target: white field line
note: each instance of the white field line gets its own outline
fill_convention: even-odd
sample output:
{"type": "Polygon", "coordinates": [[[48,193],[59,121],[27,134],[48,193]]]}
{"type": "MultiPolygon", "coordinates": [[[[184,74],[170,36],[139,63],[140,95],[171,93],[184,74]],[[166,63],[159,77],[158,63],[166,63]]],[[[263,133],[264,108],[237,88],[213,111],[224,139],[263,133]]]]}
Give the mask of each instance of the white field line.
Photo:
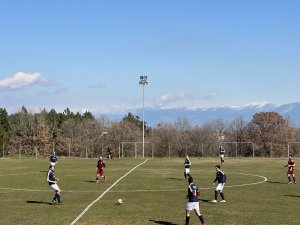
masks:
{"type": "Polygon", "coordinates": [[[70,225],[74,225],[90,208],[97,202],[108,192],[119,182],[133,171],[140,166],[146,163],[149,159],[146,159],[146,160],[133,168],[128,172],[120,178],[105,191],[96,199],[84,209],[80,215],[78,215],[78,216],[73,222],[72,221],[70,225]]]}
{"type": "MultiPolygon", "coordinates": [[[[251,183],[235,185],[227,185],[224,187],[228,188],[239,187],[254,185],[260,184],[266,182],[268,179],[266,177],[258,175],[253,174],[249,174],[232,172],[226,172],[228,173],[245,175],[246,176],[253,176],[258,177],[263,179],[262,181],[251,183]]],[[[133,190],[115,191],[111,191],[109,192],[121,193],[140,192],[160,192],[185,191],[186,189],[165,189],[148,190],[145,189],[141,190],[133,190]]],[[[38,192],[51,192],[51,190],[26,189],[14,188],[0,188],[0,190],[15,191],[19,191],[38,192]]],[[[63,192],[74,193],[84,193],[99,192],[99,190],[91,191],[71,190],[63,190],[63,192]]],[[[214,189],[214,187],[202,187],[199,189],[203,190],[210,189],[214,189]]],[[[117,181],[115,182],[118,182],[121,178],[117,181]]],[[[115,184],[116,183],[112,184],[115,185],[115,184]]]]}

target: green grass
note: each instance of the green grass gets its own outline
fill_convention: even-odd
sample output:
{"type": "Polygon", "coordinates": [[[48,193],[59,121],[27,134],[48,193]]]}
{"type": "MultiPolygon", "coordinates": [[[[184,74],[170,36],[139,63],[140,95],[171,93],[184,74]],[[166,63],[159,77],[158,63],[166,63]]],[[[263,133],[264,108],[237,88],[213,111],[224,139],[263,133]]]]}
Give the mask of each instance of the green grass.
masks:
{"type": "MultiPolygon", "coordinates": [[[[137,165],[142,163],[145,159],[119,159],[107,160],[106,174],[109,178],[108,182],[95,183],[95,166],[98,159],[88,159],[60,158],[55,170],[56,176],[60,178],[59,186],[62,190],[63,205],[50,205],[53,195],[45,179],[48,168],[48,159],[36,159],[0,159],[0,205],[1,211],[0,224],[70,224],[83,210],[121,177],[137,165]]],[[[222,168],[229,176],[224,191],[227,203],[213,204],[209,201],[213,199],[214,191],[212,184],[215,174],[214,166],[220,162],[217,158],[191,158],[192,164],[191,173],[201,190],[200,208],[208,225],[219,225],[223,224],[244,225],[254,224],[258,225],[281,224],[297,225],[300,221],[299,210],[300,197],[299,184],[293,185],[287,185],[286,170],[283,166],[288,159],[227,159],[222,168]],[[268,177],[268,181],[260,184],[244,186],[235,186],[245,184],[261,182],[263,178],[250,175],[243,175],[243,173],[268,177]]],[[[155,225],[159,224],[166,225],[184,224],[187,182],[183,180],[183,158],[161,159],[151,159],[128,175],[118,183],[83,215],[76,224],[155,225]],[[123,205],[115,204],[118,198],[123,198],[123,205]]],[[[200,224],[196,216],[192,214],[190,224],[200,224]]],[[[299,174],[299,170],[296,166],[295,175],[299,174]]]]}

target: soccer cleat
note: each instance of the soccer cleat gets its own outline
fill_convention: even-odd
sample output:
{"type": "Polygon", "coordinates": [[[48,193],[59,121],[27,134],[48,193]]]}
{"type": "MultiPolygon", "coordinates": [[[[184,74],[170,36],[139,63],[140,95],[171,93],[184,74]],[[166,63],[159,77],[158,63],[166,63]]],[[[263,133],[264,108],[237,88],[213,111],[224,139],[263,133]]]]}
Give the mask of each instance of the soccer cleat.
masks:
{"type": "Polygon", "coordinates": [[[215,200],[210,201],[213,203],[217,203],[217,200],[213,199],[215,200]]]}
{"type": "Polygon", "coordinates": [[[227,200],[222,200],[219,202],[225,203],[226,201],[227,200]]]}
{"type": "Polygon", "coordinates": [[[288,182],[288,184],[292,184],[292,182],[288,182]]]}
{"type": "Polygon", "coordinates": [[[53,202],[53,204],[57,203],[56,200],[51,201],[53,202]]]}

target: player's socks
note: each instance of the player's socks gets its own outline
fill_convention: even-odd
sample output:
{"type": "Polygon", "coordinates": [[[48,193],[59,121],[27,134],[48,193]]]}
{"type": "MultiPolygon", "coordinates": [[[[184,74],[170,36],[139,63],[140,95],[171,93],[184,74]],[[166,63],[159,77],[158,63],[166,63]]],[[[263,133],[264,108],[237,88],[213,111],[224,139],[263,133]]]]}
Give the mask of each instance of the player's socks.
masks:
{"type": "Polygon", "coordinates": [[[60,196],[57,192],[56,195],[55,195],[58,201],[59,204],[61,202],[60,197],[60,196]]]}
{"type": "Polygon", "coordinates": [[[220,192],[220,196],[221,196],[223,200],[225,200],[224,195],[224,193],[222,192],[220,192]]]}
{"type": "Polygon", "coordinates": [[[190,220],[190,217],[188,216],[186,216],[186,221],[185,225],[188,225],[190,220]]]}
{"type": "Polygon", "coordinates": [[[205,224],[204,217],[203,218],[202,213],[199,217],[200,220],[202,224],[205,224]]]}
{"type": "Polygon", "coordinates": [[[184,175],[185,180],[187,176],[185,172],[184,175]]]}
{"type": "Polygon", "coordinates": [[[218,195],[218,191],[215,190],[215,200],[217,200],[218,195]]]}

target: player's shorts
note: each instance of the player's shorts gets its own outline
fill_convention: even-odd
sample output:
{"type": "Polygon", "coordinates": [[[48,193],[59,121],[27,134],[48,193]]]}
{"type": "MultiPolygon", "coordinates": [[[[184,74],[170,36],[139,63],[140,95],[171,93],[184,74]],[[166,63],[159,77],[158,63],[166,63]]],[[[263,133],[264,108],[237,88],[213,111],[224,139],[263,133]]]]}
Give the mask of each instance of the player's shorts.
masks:
{"type": "Polygon", "coordinates": [[[185,173],[188,174],[190,173],[190,168],[185,168],[185,173]]]}
{"type": "Polygon", "coordinates": [[[97,175],[103,176],[104,174],[104,170],[97,170],[97,175]]]}
{"type": "Polygon", "coordinates": [[[55,191],[59,190],[59,188],[57,184],[53,184],[49,186],[51,187],[50,188],[55,191]]]}
{"type": "Polygon", "coordinates": [[[188,202],[186,206],[186,210],[192,211],[193,210],[199,210],[199,202],[188,202]]]}
{"type": "Polygon", "coordinates": [[[287,174],[294,174],[294,168],[293,167],[290,169],[288,169],[287,174]]]}
{"type": "Polygon", "coordinates": [[[56,164],[56,162],[50,162],[51,167],[52,166],[55,166],[56,164]]]}
{"type": "Polygon", "coordinates": [[[224,187],[225,183],[218,183],[218,184],[215,190],[218,191],[222,191],[224,187]]]}
{"type": "Polygon", "coordinates": [[[224,160],[224,156],[225,157],[223,153],[222,155],[221,153],[220,158],[224,160]]]}

